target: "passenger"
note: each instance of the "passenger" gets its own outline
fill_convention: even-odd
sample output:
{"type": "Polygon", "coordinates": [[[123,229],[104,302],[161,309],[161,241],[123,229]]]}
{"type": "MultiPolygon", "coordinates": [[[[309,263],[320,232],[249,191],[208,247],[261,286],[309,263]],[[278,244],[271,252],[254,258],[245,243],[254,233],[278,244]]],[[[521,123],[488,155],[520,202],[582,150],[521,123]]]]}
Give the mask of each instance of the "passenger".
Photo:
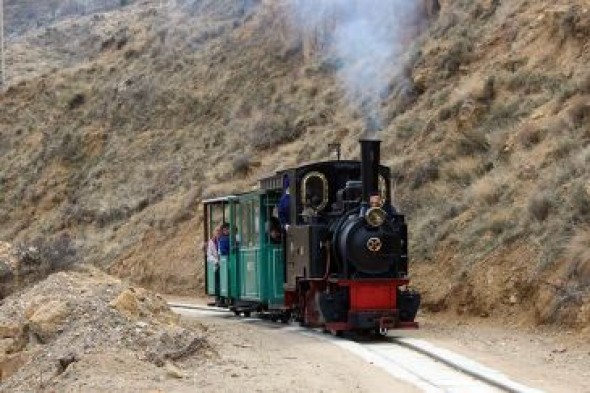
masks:
{"type": "Polygon", "coordinates": [[[387,214],[389,218],[392,218],[397,214],[394,208],[391,204],[386,202],[384,204],[381,197],[379,194],[374,194],[370,196],[370,206],[373,207],[381,207],[381,205],[383,209],[387,214]]]}
{"type": "Polygon", "coordinates": [[[316,213],[312,206],[311,198],[308,194],[305,201],[303,210],[301,214],[304,224],[308,225],[312,223],[312,218],[316,213]]]}
{"type": "Polygon", "coordinates": [[[381,207],[382,203],[382,200],[380,195],[376,193],[377,194],[375,194],[370,195],[370,197],[369,201],[370,207],[381,207]]]}
{"type": "Polygon", "coordinates": [[[271,228],[269,235],[271,244],[279,245],[282,244],[282,237],[281,232],[279,228],[271,228]]]}
{"type": "Polygon", "coordinates": [[[281,224],[279,219],[272,215],[266,225],[266,233],[268,234],[269,240],[271,244],[282,244],[281,224]]]}
{"type": "Polygon", "coordinates": [[[214,305],[219,307],[222,303],[220,295],[220,284],[221,280],[220,267],[219,244],[219,240],[221,236],[222,231],[221,226],[217,226],[214,230],[212,238],[208,241],[207,248],[207,260],[208,264],[213,264],[214,268],[215,276],[215,297],[216,299],[214,305]]]}
{"type": "Polygon", "coordinates": [[[214,229],[212,238],[208,241],[207,246],[207,261],[212,264],[214,264],[216,269],[220,268],[219,267],[219,250],[218,245],[219,241],[222,231],[221,226],[218,226],[214,229]]]}
{"type": "Polygon", "coordinates": [[[230,227],[228,223],[224,223],[221,227],[221,234],[218,241],[218,245],[219,255],[221,256],[225,256],[229,255],[230,251],[230,227]]]}
{"type": "Polygon", "coordinates": [[[278,203],[278,214],[281,227],[286,230],[289,226],[291,224],[290,219],[290,199],[289,178],[285,175],[283,179],[283,187],[284,191],[278,203]]]}

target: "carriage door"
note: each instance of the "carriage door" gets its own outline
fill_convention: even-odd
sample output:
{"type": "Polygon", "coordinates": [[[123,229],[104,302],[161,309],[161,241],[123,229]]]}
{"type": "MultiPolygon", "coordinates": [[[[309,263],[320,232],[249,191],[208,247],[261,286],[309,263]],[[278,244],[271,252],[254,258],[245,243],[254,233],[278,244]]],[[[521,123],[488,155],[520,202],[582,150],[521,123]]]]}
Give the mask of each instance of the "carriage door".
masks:
{"type": "Polygon", "coordinates": [[[239,240],[240,238],[238,263],[239,267],[240,293],[241,300],[256,301],[262,301],[260,273],[261,269],[260,262],[259,221],[259,210],[258,208],[257,195],[246,197],[240,200],[239,209],[239,240]]]}
{"type": "Polygon", "coordinates": [[[265,277],[268,284],[267,289],[268,304],[270,308],[281,308],[284,304],[284,290],[285,272],[283,239],[282,238],[282,231],[278,217],[277,205],[281,194],[269,193],[264,198],[264,213],[263,218],[265,222],[264,246],[266,257],[265,264],[268,268],[265,277]],[[276,238],[277,233],[280,235],[276,238]]]}
{"type": "Polygon", "coordinates": [[[213,236],[216,227],[227,221],[226,209],[228,209],[228,204],[226,200],[213,200],[209,201],[205,201],[204,208],[204,234],[205,268],[206,294],[212,296],[227,296],[228,292],[228,256],[220,257],[220,286],[216,287],[215,273],[216,275],[215,260],[207,256],[207,250],[209,241],[213,236]]]}

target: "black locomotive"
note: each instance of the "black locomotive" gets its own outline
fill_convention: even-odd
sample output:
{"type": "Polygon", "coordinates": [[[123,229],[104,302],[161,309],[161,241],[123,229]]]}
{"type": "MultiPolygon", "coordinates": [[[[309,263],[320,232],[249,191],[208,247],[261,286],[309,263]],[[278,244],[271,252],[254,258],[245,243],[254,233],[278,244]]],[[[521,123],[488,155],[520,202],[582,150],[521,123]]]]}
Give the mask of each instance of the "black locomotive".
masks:
{"type": "Polygon", "coordinates": [[[286,266],[285,277],[285,301],[281,308],[292,314],[305,326],[318,326],[337,333],[348,330],[371,330],[383,332],[395,328],[418,327],[414,321],[420,302],[419,294],[408,289],[408,245],[407,226],[403,215],[397,213],[391,202],[391,169],[380,165],[380,141],[370,138],[360,140],[362,161],[334,161],[317,163],[279,172],[274,176],[261,181],[262,190],[276,190],[279,184],[283,185],[282,194],[289,193],[289,222],[285,227],[286,240],[284,244],[286,266]]]}

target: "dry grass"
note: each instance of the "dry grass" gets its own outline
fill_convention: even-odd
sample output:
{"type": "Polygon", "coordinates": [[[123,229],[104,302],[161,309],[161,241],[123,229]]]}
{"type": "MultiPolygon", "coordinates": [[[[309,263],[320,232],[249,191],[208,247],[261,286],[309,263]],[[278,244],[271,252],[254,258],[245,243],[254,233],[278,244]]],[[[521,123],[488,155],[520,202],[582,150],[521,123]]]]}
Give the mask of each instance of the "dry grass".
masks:
{"type": "Polygon", "coordinates": [[[529,149],[533,147],[541,142],[544,136],[545,130],[541,129],[536,125],[532,123],[524,123],[519,129],[516,137],[519,144],[524,148],[529,149]]]}
{"type": "Polygon", "coordinates": [[[473,183],[469,189],[470,200],[477,206],[490,206],[498,203],[502,195],[506,192],[507,186],[506,178],[504,176],[486,176],[473,183]]]}
{"type": "Polygon", "coordinates": [[[587,221],[590,217],[590,180],[586,179],[579,179],[574,182],[571,187],[568,198],[569,203],[569,207],[571,207],[571,213],[576,222],[583,223],[587,221]]]}
{"type": "Polygon", "coordinates": [[[252,164],[250,155],[245,154],[239,154],[233,158],[232,163],[232,167],[235,174],[244,176],[250,172],[252,164]]]}
{"type": "Polygon", "coordinates": [[[410,176],[412,188],[416,189],[421,187],[431,182],[438,180],[439,176],[439,163],[435,160],[431,160],[416,168],[410,176]]]}
{"type": "Polygon", "coordinates": [[[581,75],[578,81],[577,87],[580,94],[590,94],[590,71],[586,71],[585,73],[581,75]]]}
{"type": "Polygon", "coordinates": [[[574,98],[570,104],[567,110],[568,121],[572,128],[578,128],[585,127],[589,130],[590,118],[590,97],[586,96],[587,97],[582,96],[574,98]]]}
{"type": "Polygon", "coordinates": [[[581,285],[586,286],[590,285],[590,228],[586,227],[587,228],[580,228],[570,242],[566,251],[566,255],[569,260],[570,261],[568,275],[578,281],[581,285]]]}
{"type": "Polygon", "coordinates": [[[537,193],[532,194],[528,201],[527,207],[529,215],[533,218],[538,221],[543,221],[547,219],[553,206],[554,202],[554,196],[547,191],[535,192],[537,193]]]}
{"type": "Polygon", "coordinates": [[[445,181],[455,183],[462,186],[467,186],[484,173],[484,169],[480,159],[474,156],[466,156],[445,164],[444,165],[441,171],[441,176],[445,181]]]}

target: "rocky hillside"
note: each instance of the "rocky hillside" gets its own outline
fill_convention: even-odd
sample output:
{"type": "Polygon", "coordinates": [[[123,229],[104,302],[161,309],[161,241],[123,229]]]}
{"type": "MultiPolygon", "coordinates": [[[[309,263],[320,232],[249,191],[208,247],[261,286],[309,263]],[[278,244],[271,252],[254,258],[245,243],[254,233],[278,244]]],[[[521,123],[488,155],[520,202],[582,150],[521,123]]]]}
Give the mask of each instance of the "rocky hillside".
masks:
{"type": "MultiPolygon", "coordinates": [[[[331,44],[331,23],[308,32],[295,28],[286,2],[189,0],[173,2],[141,1],[106,12],[63,19],[10,38],[8,56],[10,87],[0,98],[0,239],[18,244],[41,244],[49,250],[65,238],[78,259],[110,267],[111,271],[163,291],[193,291],[201,286],[199,200],[234,189],[249,189],[261,174],[302,161],[327,158],[326,141],[342,143],[345,157],[357,157],[356,139],[364,127],[362,106],[353,106],[340,77],[339,53],[331,44]]],[[[388,83],[379,96],[384,160],[396,173],[395,201],[410,220],[414,277],[429,310],[447,310],[526,323],[562,323],[583,328],[590,325],[590,182],[590,72],[590,5],[584,0],[537,1],[441,0],[420,2],[418,18],[403,26],[401,60],[384,68],[388,83]]]]}

